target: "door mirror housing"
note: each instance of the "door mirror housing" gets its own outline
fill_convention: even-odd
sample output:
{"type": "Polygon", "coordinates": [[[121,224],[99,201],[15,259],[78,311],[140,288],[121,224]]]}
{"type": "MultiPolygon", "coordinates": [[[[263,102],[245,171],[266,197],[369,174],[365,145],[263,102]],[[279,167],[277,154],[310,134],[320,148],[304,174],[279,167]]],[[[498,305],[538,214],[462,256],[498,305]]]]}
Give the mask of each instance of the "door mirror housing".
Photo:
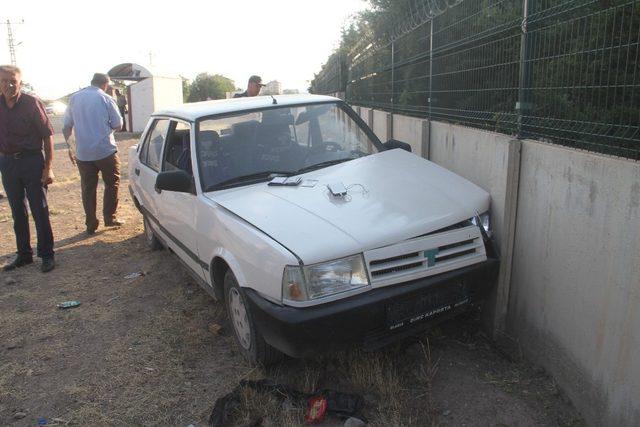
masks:
{"type": "Polygon", "coordinates": [[[398,148],[410,152],[412,152],[412,148],[411,148],[410,144],[398,140],[392,139],[391,139],[382,145],[385,147],[385,150],[389,150],[398,148]]]}
{"type": "Polygon", "coordinates": [[[174,171],[168,171],[160,172],[157,176],[155,185],[156,191],[169,191],[186,193],[195,194],[195,191],[193,177],[183,170],[178,170],[174,171]]]}

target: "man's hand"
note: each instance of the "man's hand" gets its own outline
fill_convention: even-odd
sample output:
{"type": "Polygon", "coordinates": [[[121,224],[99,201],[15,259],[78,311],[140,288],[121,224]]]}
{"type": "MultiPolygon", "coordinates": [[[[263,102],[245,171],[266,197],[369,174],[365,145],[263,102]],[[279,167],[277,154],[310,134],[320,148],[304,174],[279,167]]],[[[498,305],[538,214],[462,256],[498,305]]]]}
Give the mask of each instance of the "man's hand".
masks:
{"type": "Polygon", "coordinates": [[[77,164],[76,159],[77,161],[75,154],[71,148],[69,148],[68,151],[68,155],[71,162],[75,167],[77,164]]]}
{"type": "Polygon", "coordinates": [[[51,169],[46,167],[43,171],[41,181],[43,186],[46,186],[52,183],[55,177],[51,169]]]}

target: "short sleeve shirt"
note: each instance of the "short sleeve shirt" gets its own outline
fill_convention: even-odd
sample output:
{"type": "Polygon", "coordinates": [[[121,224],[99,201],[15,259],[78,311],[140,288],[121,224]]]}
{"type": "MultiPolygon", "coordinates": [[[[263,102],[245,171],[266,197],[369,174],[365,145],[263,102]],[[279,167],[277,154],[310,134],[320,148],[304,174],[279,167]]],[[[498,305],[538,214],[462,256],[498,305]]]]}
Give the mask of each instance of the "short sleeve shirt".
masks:
{"type": "Polygon", "coordinates": [[[43,139],[54,134],[53,128],[46,114],[45,108],[42,102],[36,97],[21,92],[15,105],[11,108],[9,108],[3,95],[0,95],[0,153],[5,154],[10,154],[25,151],[31,151],[42,150],[43,146],[43,139]]]}

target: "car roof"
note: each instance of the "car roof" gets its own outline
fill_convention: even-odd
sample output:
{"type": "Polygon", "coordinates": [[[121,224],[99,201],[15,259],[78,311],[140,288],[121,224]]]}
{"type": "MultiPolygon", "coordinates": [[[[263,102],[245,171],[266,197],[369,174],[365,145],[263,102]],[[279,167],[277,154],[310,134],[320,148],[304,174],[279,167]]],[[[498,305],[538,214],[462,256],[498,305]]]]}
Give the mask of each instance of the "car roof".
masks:
{"type": "Polygon", "coordinates": [[[340,101],[340,99],[331,96],[304,94],[297,94],[295,95],[282,95],[266,96],[248,97],[217,100],[183,104],[154,112],[151,116],[167,116],[179,118],[189,121],[194,121],[200,118],[220,114],[238,112],[263,108],[272,107],[274,98],[279,106],[291,106],[303,104],[340,101]]]}

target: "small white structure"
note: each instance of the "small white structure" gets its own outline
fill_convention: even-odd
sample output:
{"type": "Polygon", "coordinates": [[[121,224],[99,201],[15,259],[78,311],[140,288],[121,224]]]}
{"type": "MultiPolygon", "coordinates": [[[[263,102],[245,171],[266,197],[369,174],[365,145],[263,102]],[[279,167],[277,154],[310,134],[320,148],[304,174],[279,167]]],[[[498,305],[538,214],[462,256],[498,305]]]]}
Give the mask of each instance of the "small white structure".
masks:
{"type": "Polygon", "coordinates": [[[276,80],[274,80],[269,82],[263,88],[261,92],[262,95],[280,95],[283,93],[282,90],[282,83],[276,80]]]}
{"type": "Polygon", "coordinates": [[[182,80],[179,76],[160,76],[154,75],[147,69],[137,64],[131,63],[124,63],[113,67],[108,74],[112,80],[126,83],[135,82],[128,85],[126,93],[128,104],[127,129],[133,132],[143,132],[150,116],[154,111],[178,105],[183,103],[182,80]]]}

